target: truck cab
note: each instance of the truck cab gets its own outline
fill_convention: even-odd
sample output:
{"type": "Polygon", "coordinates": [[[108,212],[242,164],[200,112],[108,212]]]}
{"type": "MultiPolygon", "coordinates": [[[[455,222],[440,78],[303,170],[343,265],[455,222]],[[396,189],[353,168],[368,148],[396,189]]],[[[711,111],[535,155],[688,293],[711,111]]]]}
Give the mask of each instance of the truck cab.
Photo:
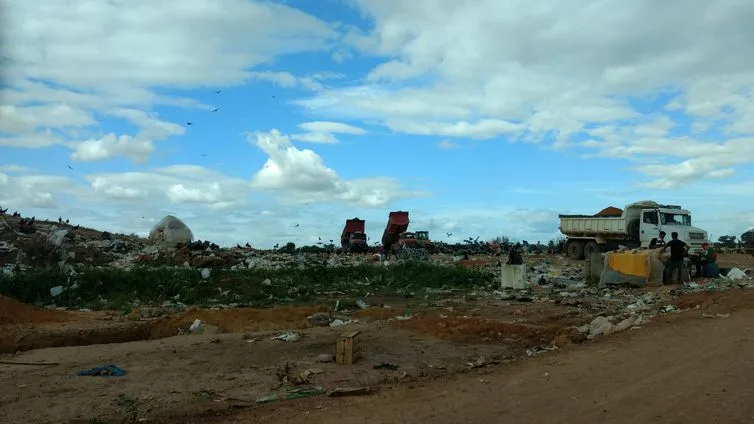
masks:
{"type": "Polygon", "coordinates": [[[695,255],[700,253],[702,244],[707,240],[707,232],[701,229],[692,226],[691,216],[689,211],[683,209],[679,206],[669,205],[661,205],[657,208],[645,209],[641,209],[641,219],[639,227],[639,237],[642,247],[648,247],[652,240],[658,237],[660,231],[664,231],[667,234],[665,240],[666,242],[671,240],[671,233],[678,232],[678,238],[689,245],[689,255],[695,255]]]}

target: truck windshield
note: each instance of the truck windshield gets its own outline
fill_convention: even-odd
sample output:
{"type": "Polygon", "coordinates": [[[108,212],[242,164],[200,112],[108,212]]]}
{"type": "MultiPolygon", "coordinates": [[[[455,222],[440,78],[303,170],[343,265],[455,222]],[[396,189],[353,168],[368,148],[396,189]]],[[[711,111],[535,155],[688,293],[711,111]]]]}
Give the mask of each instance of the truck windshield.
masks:
{"type": "Polygon", "coordinates": [[[353,239],[361,240],[365,240],[366,238],[366,234],[362,233],[355,233],[350,237],[353,239]]]}
{"type": "Polygon", "coordinates": [[[690,215],[684,214],[662,213],[660,214],[661,220],[661,224],[666,225],[680,225],[691,226],[691,220],[690,215]]]}

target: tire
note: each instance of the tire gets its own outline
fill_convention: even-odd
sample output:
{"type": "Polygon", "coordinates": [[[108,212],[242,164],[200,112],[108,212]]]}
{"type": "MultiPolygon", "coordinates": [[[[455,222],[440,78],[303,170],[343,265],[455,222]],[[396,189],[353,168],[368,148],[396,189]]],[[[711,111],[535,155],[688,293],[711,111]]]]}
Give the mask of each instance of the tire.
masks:
{"type": "Polygon", "coordinates": [[[574,260],[580,260],[584,259],[584,244],[579,241],[573,241],[568,244],[567,249],[567,256],[574,260]]]}
{"type": "Polygon", "coordinates": [[[638,217],[628,222],[626,230],[629,236],[632,240],[641,240],[640,233],[640,221],[638,217]]]}
{"type": "Polygon", "coordinates": [[[584,248],[584,257],[587,258],[591,257],[592,253],[599,253],[602,251],[601,246],[597,243],[593,241],[587,242],[584,248]]]}

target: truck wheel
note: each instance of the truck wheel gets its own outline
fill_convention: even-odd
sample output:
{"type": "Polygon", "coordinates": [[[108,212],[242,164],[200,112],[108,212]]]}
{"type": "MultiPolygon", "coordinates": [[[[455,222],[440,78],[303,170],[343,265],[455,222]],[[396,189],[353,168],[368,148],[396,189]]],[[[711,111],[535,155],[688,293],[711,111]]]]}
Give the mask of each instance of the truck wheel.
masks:
{"type": "Polygon", "coordinates": [[[573,241],[568,244],[567,249],[567,256],[572,259],[576,260],[580,260],[584,259],[584,246],[581,242],[577,241],[573,241]]]}
{"type": "Polygon", "coordinates": [[[584,249],[584,254],[585,258],[590,258],[593,253],[600,253],[602,250],[599,244],[593,241],[589,241],[585,246],[584,249]]]}
{"type": "Polygon", "coordinates": [[[626,229],[628,234],[631,239],[639,241],[641,240],[640,233],[640,222],[639,218],[635,218],[628,222],[626,229]]]}

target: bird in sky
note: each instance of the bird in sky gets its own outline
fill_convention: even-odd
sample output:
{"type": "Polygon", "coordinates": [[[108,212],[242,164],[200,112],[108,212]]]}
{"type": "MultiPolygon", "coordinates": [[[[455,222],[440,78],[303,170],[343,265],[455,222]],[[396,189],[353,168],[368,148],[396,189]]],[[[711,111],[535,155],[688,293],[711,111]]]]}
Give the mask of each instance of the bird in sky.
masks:
{"type": "Polygon", "coordinates": [[[216,108],[212,110],[212,112],[216,112],[219,111],[220,108],[216,108]]]}
{"type": "Polygon", "coordinates": [[[71,170],[72,170],[74,169],[70,166],[72,165],[67,165],[67,167],[71,170]]]}
{"type": "Polygon", "coordinates": [[[187,127],[188,126],[191,126],[192,124],[192,122],[186,122],[187,127]]]}

